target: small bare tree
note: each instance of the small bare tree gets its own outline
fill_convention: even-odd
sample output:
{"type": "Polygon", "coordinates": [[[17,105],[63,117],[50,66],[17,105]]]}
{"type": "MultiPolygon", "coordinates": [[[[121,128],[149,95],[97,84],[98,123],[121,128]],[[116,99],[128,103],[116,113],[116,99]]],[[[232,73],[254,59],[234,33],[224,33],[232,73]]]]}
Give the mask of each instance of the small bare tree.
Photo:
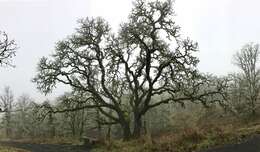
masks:
{"type": "Polygon", "coordinates": [[[14,40],[10,40],[8,36],[5,32],[1,32],[0,30],[0,66],[6,65],[9,66],[15,66],[10,62],[12,62],[12,58],[14,57],[16,52],[17,46],[14,40]]]}
{"type": "Polygon", "coordinates": [[[15,130],[15,137],[20,137],[18,138],[25,137],[29,134],[29,133],[31,129],[31,125],[33,124],[29,123],[32,121],[29,115],[30,113],[30,111],[33,107],[31,105],[33,101],[30,97],[29,95],[24,94],[19,97],[18,97],[15,109],[14,117],[16,118],[12,119],[16,122],[14,123],[16,127],[14,128],[15,130]]]}
{"type": "Polygon", "coordinates": [[[255,115],[256,111],[256,106],[259,94],[260,88],[260,70],[257,66],[257,65],[259,58],[259,53],[260,53],[258,44],[249,43],[244,46],[243,46],[241,50],[235,54],[234,58],[234,62],[242,71],[242,77],[245,84],[244,87],[245,87],[244,91],[246,91],[245,96],[247,102],[248,100],[248,102],[252,115],[255,115]]]}
{"type": "Polygon", "coordinates": [[[9,137],[10,137],[12,129],[11,124],[11,112],[13,107],[14,97],[12,92],[10,88],[11,87],[5,87],[4,92],[0,97],[0,104],[2,108],[1,112],[5,112],[4,119],[3,117],[4,122],[4,126],[6,130],[6,136],[9,137]]]}

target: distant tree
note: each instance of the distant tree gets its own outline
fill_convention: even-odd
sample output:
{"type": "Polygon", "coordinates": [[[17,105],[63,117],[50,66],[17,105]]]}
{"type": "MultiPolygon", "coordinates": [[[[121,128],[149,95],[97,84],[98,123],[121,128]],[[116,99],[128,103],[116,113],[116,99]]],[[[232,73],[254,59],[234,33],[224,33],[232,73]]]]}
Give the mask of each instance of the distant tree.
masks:
{"type": "MultiPolygon", "coordinates": [[[[70,111],[66,111],[64,114],[65,119],[68,120],[65,122],[67,122],[73,137],[77,137],[81,136],[84,132],[85,123],[86,123],[85,109],[81,109],[81,110],[70,111]]],[[[59,109],[75,109],[78,107],[83,107],[85,103],[84,102],[80,102],[81,100],[79,99],[83,97],[75,95],[72,93],[67,93],[60,97],[59,97],[58,101],[59,103],[55,106],[59,109]]],[[[89,114],[88,117],[90,117],[89,114]]]]}
{"type": "Polygon", "coordinates": [[[30,111],[33,107],[32,106],[33,101],[30,97],[29,95],[24,94],[19,97],[18,98],[13,115],[14,119],[12,120],[16,121],[14,123],[16,127],[13,129],[16,129],[15,133],[15,137],[21,138],[22,137],[28,137],[30,133],[30,131],[32,127],[31,119],[32,119],[30,115],[30,111]]]}
{"type": "Polygon", "coordinates": [[[259,95],[260,87],[260,70],[258,66],[259,58],[260,53],[259,46],[260,45],[251,43],[244,46],[243,46],[241,50],[235,54],[234,58],[234,62],[242,71],[242,80],[239,82],[242,83],[243,81],[243,95],[246,101],[247,101],[250,108],[248,109],[250,110],[252,115],[256,114],[257,103],[259,95]]]}
{"type": "Polygon", "coordinates": [[[14,96],[10,88],[11,87],[5,87],[3,94],[0,97],[0,104],[2,108],[2,112],[6,112],[4,114],[3,120],[4,124],[4,127],[6,131],[6,136],[9,137],[11,136],[12,129],[11,116],[12,116],[11,111],[13,110],[14,100],[14,96]]]}
{"type": "Polygon", "coordinates": [[[1,32],[0,30],[0,66],[6,65],[9,66],[13,66],[11,62],[12,62],[12,58],[14,57],[16,52],[17,46],[14,40],[10,40],[8,36],[5,32],[1,32]]]}
{"type": "MultiPolygon", "coordinates": [[[[45,108],[48,108],[47,110],[44,109],[43,108],[44,112],[43,110],[42,114],[44,118],[44,119],[40,120],[42,121],[46,120],[45,129],[46,133],[45,131],[45,138],[46,136],[51,137],[55,137],[56,133],[56,129],[55,118],[56,120],[54,113],[53,113],[48,110],[48,109],[50,109],[52,108],[52,106],[49,100],[45,100],[43,104],[45,108]]],[[[39,110],[41,110],[40,108],[39,110]]]]}
{"type": "Polygon", "coordinates": [[[86,98],[83,102],[90,103],[80,107],[76,107],[74,110],[85,108],[96,108],[104,116],[109,118],[108,124],[112,124],[117,123],[121,125],[125,139],[132,137],[138,137],[141,135],[142,121],[142,117],[150,110],[158,106],[172,102],[184,104],[187,101],[206,103],[212,97],[221,90],[211,87],[207,87],[210,89],[201,89],[210,83],[206,78],[199,73],[196,67],[200,60],[192,54],[198,50],[197,44],[189,39],[184,39],[180,38],[180,28],[174,21],[174,13],[172,7],[172,1],[160,2],[162,1],[148,2],[141,0],[137,0],[129,17],[129,21],[121,25],[118,35],[113,34],[107,22],[100,18],[93,19],[87,18],[79,21],[80,26],[75,34],[64,40],[57,43],[56,51],[50,58],[42,57],[38,65],[38,72],[33,80],[37,85],[39,89],[45,93],[50,93],[58,82],[71,86],[74,91],[79,91],[84,92],[86,98]],[[153,97],[164,95],[160,100],[152,101],[153,97]],[[133,123],[134,129],[130,129],[131,123],[133,123]]]}
{"type": "Polygon", "coordinates": [[[226,76],[227,85],[228,84],[226,89],[227,99],[224,103],[223,105],[227,112],[235,116],[244,116],[248,114],[248,107],[250,107],[248,103],[245,98],[247,93],[246,87],[246,83],[244,78],[242,74],[240,73],[233,73],[226,76]]]}

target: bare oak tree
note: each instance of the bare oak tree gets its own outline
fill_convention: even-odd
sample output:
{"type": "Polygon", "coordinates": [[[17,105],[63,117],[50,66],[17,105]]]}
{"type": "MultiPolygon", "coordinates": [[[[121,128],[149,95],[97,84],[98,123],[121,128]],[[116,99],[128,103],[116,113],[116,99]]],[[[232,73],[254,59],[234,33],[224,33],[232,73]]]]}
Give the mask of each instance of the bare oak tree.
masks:
{"type": "Polygon", "coordinates": [[[250,110],[253,116],[254,114],[255,116],[257,105],[256,106],[259,95],[260,87],[260,70],[258,66],[259,57],[260,53],[259,46],[260,45],[251,43],[244,46],[243,46],[241,50],[235,54],[234,58],[234,62],[242,71],[242,77],[245,84],[244,91],[244,96],[248,102],[248,105],[250,105],[250,110]]]}
{"type": "Polygon", "coordinates": [[[17,46],[14,40],[10,40],[8,36],[5,32],[1,32],[0,30],[0,66],[6,65],[9,66],[14,66],[11,63],[12,59],[15,55],[15,54],[17,47],[17,46]]]}
{"type": "Polygon", "coordinates": [[[142,0],[137,0],[127,22],[121,25],[118,34],[113,34],[107,22],[100,18],[88,18],[79,20],[80,26],[75,33],[66,39],[57,43],[56,47],[56,51],[49,59],[45,57],[41,58],[38,67],[38,72],[33,80],[37,85],[39,89],[45,93],[50,93],[55,87],[57,83],[62,83],[71,86],[74,91],[84,92],[86,97],[84,101],[86,105],[72,109],[65,110],[75,110],[83,108],[96,108],[105,116],[111,120],[107,124],[117,123],[121,125],[125,139],[132,137],[139,137],[141,133],[142,123],[142,118],[146,112],[155,107],[172,102],[184,104],[185,101],[201,102],[206,103],[206,101],[213,98],[220,90],[215,87],[209,87],[206,89],[201,89],[210,85],[206,78],[199,73],[196,67],[200,60],[192,54],[198,50],[197,44],[189,39],[182,39],[179,32],[180,28],[174,21],[174,14],[171,1],[162,2],[158,1],[152,2],[146,2],[142,0]],[[163,96],[160,100],[152,101],[155,96],[163,96]],[[130,128],[132,122],[134,127],[132,132],[130,128]]]}

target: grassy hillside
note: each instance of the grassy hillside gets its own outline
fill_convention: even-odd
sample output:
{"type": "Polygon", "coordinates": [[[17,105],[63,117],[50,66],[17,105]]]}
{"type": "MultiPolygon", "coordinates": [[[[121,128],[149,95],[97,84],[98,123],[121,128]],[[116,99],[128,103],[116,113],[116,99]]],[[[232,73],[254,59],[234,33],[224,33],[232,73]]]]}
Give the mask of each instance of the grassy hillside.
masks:
{"type": "Polygon", "coordinates": [[[241,142],[246,139],[252,135],[260,133],[260,123],[256,122],[252,122],[248,124],[242,123],[237,123],[222,125],[212,125],[201,127],[192,128],[188,128],[184,129],[178,133],[176,132],[170,132],[162,134],[161,135],[152,137],[148,135],[136,140],[125,142],[118,140],[111,141],[93,150],[95,152],[122,152],[120,151],[129,152],[192,152],[230,143],[237,143],[241,142]]]}

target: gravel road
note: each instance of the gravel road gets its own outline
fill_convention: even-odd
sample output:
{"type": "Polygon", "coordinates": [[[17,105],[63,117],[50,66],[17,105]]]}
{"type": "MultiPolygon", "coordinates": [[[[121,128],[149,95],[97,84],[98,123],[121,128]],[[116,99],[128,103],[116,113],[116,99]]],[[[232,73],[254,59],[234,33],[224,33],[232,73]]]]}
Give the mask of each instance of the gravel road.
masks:
{"type": "Polygon", "coordinates": [[[238,144],[231,144],[216,148],[205,151],[200,151],[203,152],[260,152],[260,135],[256,135],[252,137],[245,142],[238,144]]]}

